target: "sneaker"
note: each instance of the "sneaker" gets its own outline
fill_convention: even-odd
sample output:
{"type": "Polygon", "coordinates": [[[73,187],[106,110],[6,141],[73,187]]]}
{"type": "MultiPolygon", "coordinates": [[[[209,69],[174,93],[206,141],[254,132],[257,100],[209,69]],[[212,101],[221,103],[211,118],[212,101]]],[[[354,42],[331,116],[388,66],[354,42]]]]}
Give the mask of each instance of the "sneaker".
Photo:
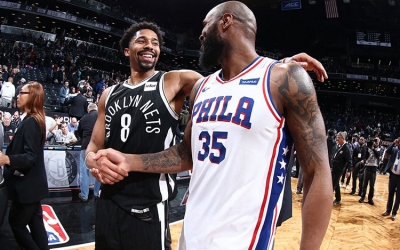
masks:
{"type": "Polygon", "coordinates": [[[88,200],[89,199],[84,199],[81,194],[80,192],[78,195],[78,198],[83,202],[87,202],[88,200]]]}
{"type": "Polygon", "coordinates": [[[346,190],[350,190],[350,188],[348,184],[346,187],[346,190]]]}
{"type": "Polygon", "coordinates": [[[373,205],[374,205],[374,201],[372,200],[370,200],[369,199],[368,204],[373,205]]]}
{"type": "Polygon", "coordinates": [[[343,184],[342,182],[340,185],[341,188],[344,188],[345,186],[344,182],[343,184]]]}
{"type": "Polygon", "coordinates": [[[301,190],[297,190],[296,194],[302,194],[302,191],[301,190]]]}
{"type": "Polygon", "coordinates": [[[363,203],[364,202],[364,198],[361,198],[359,201],[359,203],[363,203]]]}
{"type": "Polygon", "coordinates": [[[353,191],[349,194],[352,195],[356,194],[355,193],[355,191],[353,191]]]}
{"type": "Polygon", "coordinates": [[[341,202],[337,200],[334,200],[333,203],[333,205],[339,205],[341,202]]]}
{"type": "Polygon", "coordinates": [[[392,216],[391,220],[394,221],[395,221],[396,217],[396,215],[392,215],[392,216]]]}

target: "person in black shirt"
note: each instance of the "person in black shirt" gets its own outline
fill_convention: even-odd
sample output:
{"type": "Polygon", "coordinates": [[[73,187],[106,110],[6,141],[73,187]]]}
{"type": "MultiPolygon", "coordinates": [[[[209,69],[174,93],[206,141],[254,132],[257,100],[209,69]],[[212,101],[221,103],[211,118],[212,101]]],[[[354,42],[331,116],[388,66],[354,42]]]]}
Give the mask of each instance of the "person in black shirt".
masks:
{"type": "Polygon", "coordinates": [[[356,191],[357,181],[358,178],[359,180],[359,184],[358,195],[361,196],[362,189],[363,183],[363,169],[365,160],[365,156],[367,149],[365,143],[365,139],[364,137],[360,137],[359,142],[360,146],[354,148],[352,157],[353,161],[353,165],[352,184],[352,190],[350,194],[350,195],[354,195],[356,191]]]}
{"type": "Polygon", "coordinates": [[[333,156],[335,147],[337,143],[336,143],[334,131],[333,129],[329,129],[328,132],[327,143],[329,159],[331,162],[331,160],[333,156]]]}
{"type": "MultiPolygon", "coordinates": [[[[89,194],[89,179],[90,173],[85,163],[85,152],[90,140],[92,133],[98,114],[97,109],[97,105],[93,103],[88,105],[88,114],[84,115],[80,121],[77,132],[78,136],[83,139],[82,140],[80,156],[80,190],[79,199],[83,201],[87,201],[89,194]]],[[[95,180],[94,187],[94,196],[98,198],[101,184],[99,181],[95,180]]]]}
{"type": "Polygon", "coordinates": [[[338,144],[336,145],[335,152],[333,155],[331,162],[332,180],[333,188],[335,192],[335,199],[333,203],[334,205],[338,205],[341,201],[341,197],[339,181],[344,171],[347,171],[346,176],[347,178],[350,174],[351,168],[352,167],[351,163],[352,163],[350,151],[348,145],[345,140],[346,136],[344,132],[339,132],[337,135],[337,140],[338,144]]]}
{"type": "Polygon", "coordinates": [[[6,132],[15,133],[16,129],[15,124],[14,126],[11,122],[11,114],[8,112],[4,112],[3,117],[3,121],[4,131],[6,135],[6,132]]]}

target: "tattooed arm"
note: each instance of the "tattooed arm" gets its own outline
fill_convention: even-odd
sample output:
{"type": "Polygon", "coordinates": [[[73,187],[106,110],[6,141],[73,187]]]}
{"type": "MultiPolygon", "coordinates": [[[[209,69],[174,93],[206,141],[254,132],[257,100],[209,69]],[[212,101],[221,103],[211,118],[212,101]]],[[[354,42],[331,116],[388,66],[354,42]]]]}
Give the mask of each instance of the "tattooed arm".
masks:
{"type": "Polygon", "coordinates": [[[302,230],[301,249],[319,249],[328,225],[332,208],[332,187],[330,170],[329,166],[324,123],[317,101],[315,90],[312,82],[306,71],[296,64],[277,64],[273,69],[271,76],[271,91],[275,105],[285,118],[289,129],[293,137],[301,167],[304,175],[304,189],[302,213],[302,230]]]}
{"type": "MultiPolygon", "coordinates": [[[[182,142],[159,153],[137,155],[131,154],[124,154],[116,150],[110,149],[99,150],[94,158],[97,162],[98,169],[91,169],[92,174],[101,182],[105,184],[112,184],[121,180],[123,176],[127,176],[128,172],[164,173],[176,173],[192,169],[191,142],[191,132],[192,122],[189,118],[184,134],[182,142]]],[[[194,99],[201,81],[200,79],[193,88],[190,95],[190,109],[193,107],[194,99]]]]}

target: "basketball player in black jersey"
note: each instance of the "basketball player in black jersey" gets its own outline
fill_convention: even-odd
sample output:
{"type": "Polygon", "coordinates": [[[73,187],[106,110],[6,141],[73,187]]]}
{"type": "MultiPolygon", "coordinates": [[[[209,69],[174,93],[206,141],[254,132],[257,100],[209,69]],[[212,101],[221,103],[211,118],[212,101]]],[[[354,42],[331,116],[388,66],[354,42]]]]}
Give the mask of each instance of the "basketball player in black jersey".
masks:
{"type": "MultiPolygon", "coordinates": [[[[121,47],[125,55],[130,58],[131,77],[124,82],[106,89],[100,99],[97,119],[90,142],[85,153],[85,160],[88,168],[101,168],[101,159],[96,162],[93,158],[98,151],[105,148],[112,148],[125,153],[135,154],[152,153],[162,151],[173,144],[179,114],[185,99],[189,94],[196,81],[202,77],[199,73],[189,70],[171,71],[167,73],[155,71],[155,66],[159,57],[162,38],[159,28],[154,23],[141,22],[133,25],[126,31],[120,42],[121,47]]],[[[111,185],[104,182],[101,195],[97,203],[96,216],[96,230],[95,235],[96,249],[133,249],[137,250],[162,249],[170,249],[170,242],[168,238],[168,200],[171,196],[174,188],[174,183],[168,174],[129,173],[122,181],[111,185]]],[[[306,68],[315,71],[321,80],[327,77],[321,63],[303,53],[293,57],[294,60],[306,62],[306,68]]]]}

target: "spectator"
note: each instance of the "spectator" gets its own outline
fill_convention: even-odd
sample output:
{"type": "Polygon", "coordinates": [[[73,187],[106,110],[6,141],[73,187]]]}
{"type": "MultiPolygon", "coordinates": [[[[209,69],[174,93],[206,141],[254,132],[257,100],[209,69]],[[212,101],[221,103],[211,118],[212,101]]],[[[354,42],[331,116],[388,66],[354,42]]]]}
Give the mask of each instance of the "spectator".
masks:
{"type": "Polygon", "coordinates": [[[86,99],[88,104],[93,103],[97,102],[96,101],[94,95],[93,97],[93,93],[92,89],[88,89],[86,95],[85,93],[86,99]]]}
{"type": "Polygon", "coordinates": [[[13,82],[13,78],[11,77],[9,77],[7,82],[4,82],[0,91],[1,101],[1,106],[11,108],[12,100],[15,95],[15,87],[12,82],[13,82]]]}
{"type": "Polygon", "coordinates": [[[63,105],[69,93],[69,87],[68,89],[69,83],[68,81],[65,81],[63,85],[60,89],[59,96],[60,94],[60,103],[63,105]]]}
{"type": "MultiPolygon", "coordinates": [[[[98,114],[97,109],[97,105],[93,103],[88,105],[88,113],[81,119],[78,130],[78,135],[82,140],[81,150],[80,157],[80,188],[79,199],[84,202],[88,201],[89,193],[89,182],[90,172],[86,165],[85,160],[85,152],[90,140],[92,134],[93,128],[97,119],[98,114]]],[[[98,180],[95,180],[94,187],[94,196],[99,198],[99,192],[101,184],[98,180]]]]}
{"type": "Polygon", "coordinates": [[[53,134],[49,131],[49,128],[56,123],[55,119],[49,116],[45,116],[46,132],[47,130],[46,139],[46,144],[54,144],[55,141],[54,138],[53,134]]]}
{"type": "Polygon", "coordinates": [[[58,118],[60,119],[57,119],[55,124],[52,125],[49,129],[50,132],[54,135],[55,139],[56,142],[61,144],[64,145],[71,143],[73,143],[77,141],[77,139],[74,134],[68,131],[68,127],[66,123],[62,121],[62,118],[58,118]],[[60,125],[60,129],[54,129],[59,125],[60,125]]]}
{"type": "Polygon", "coordinates": [[[79,120],[85,114],[87,107],[87,99],[81,94],[81,90],[78,90],[77,95],[64,103],[65,105],[69,105],[70,104],[69,110],[69,114],[71,117],[75,117],[79,120]]]}
{"type": "Polygon", "coordinates": [[[11,114],[8,112],[4,112],[3,115],[3,124],[5,135],[7,131],[8,132],[15,133],[16,128],[11,123],[11,114]]]}
{"type": "Polygon", "coordinates": [[[76,117],[71,117],[71,120],[69,124],[68,122],[68,128],[69,132],[70,132],[74,133],[78,128],[78,124],[79,125],[76,117]]]}
{"type": "Polygon", "coordinates": [[[20,114],[19,111],[15,111],[13,117],[12,121],[11,122],[11,126],[12,124],[15,128],[15,130],[17,130],[21,122],[20,114]]]}
{"type": "Polygon", "coordinates": [[[21,78],[18,82],[18,87],[17,85],[16,89],[13,102],[13,107],[15,108],[17,107],[16,104],[17,95],[18,96],[20,91],[25,84],[26,82],[25,78],[21,78]]]}

